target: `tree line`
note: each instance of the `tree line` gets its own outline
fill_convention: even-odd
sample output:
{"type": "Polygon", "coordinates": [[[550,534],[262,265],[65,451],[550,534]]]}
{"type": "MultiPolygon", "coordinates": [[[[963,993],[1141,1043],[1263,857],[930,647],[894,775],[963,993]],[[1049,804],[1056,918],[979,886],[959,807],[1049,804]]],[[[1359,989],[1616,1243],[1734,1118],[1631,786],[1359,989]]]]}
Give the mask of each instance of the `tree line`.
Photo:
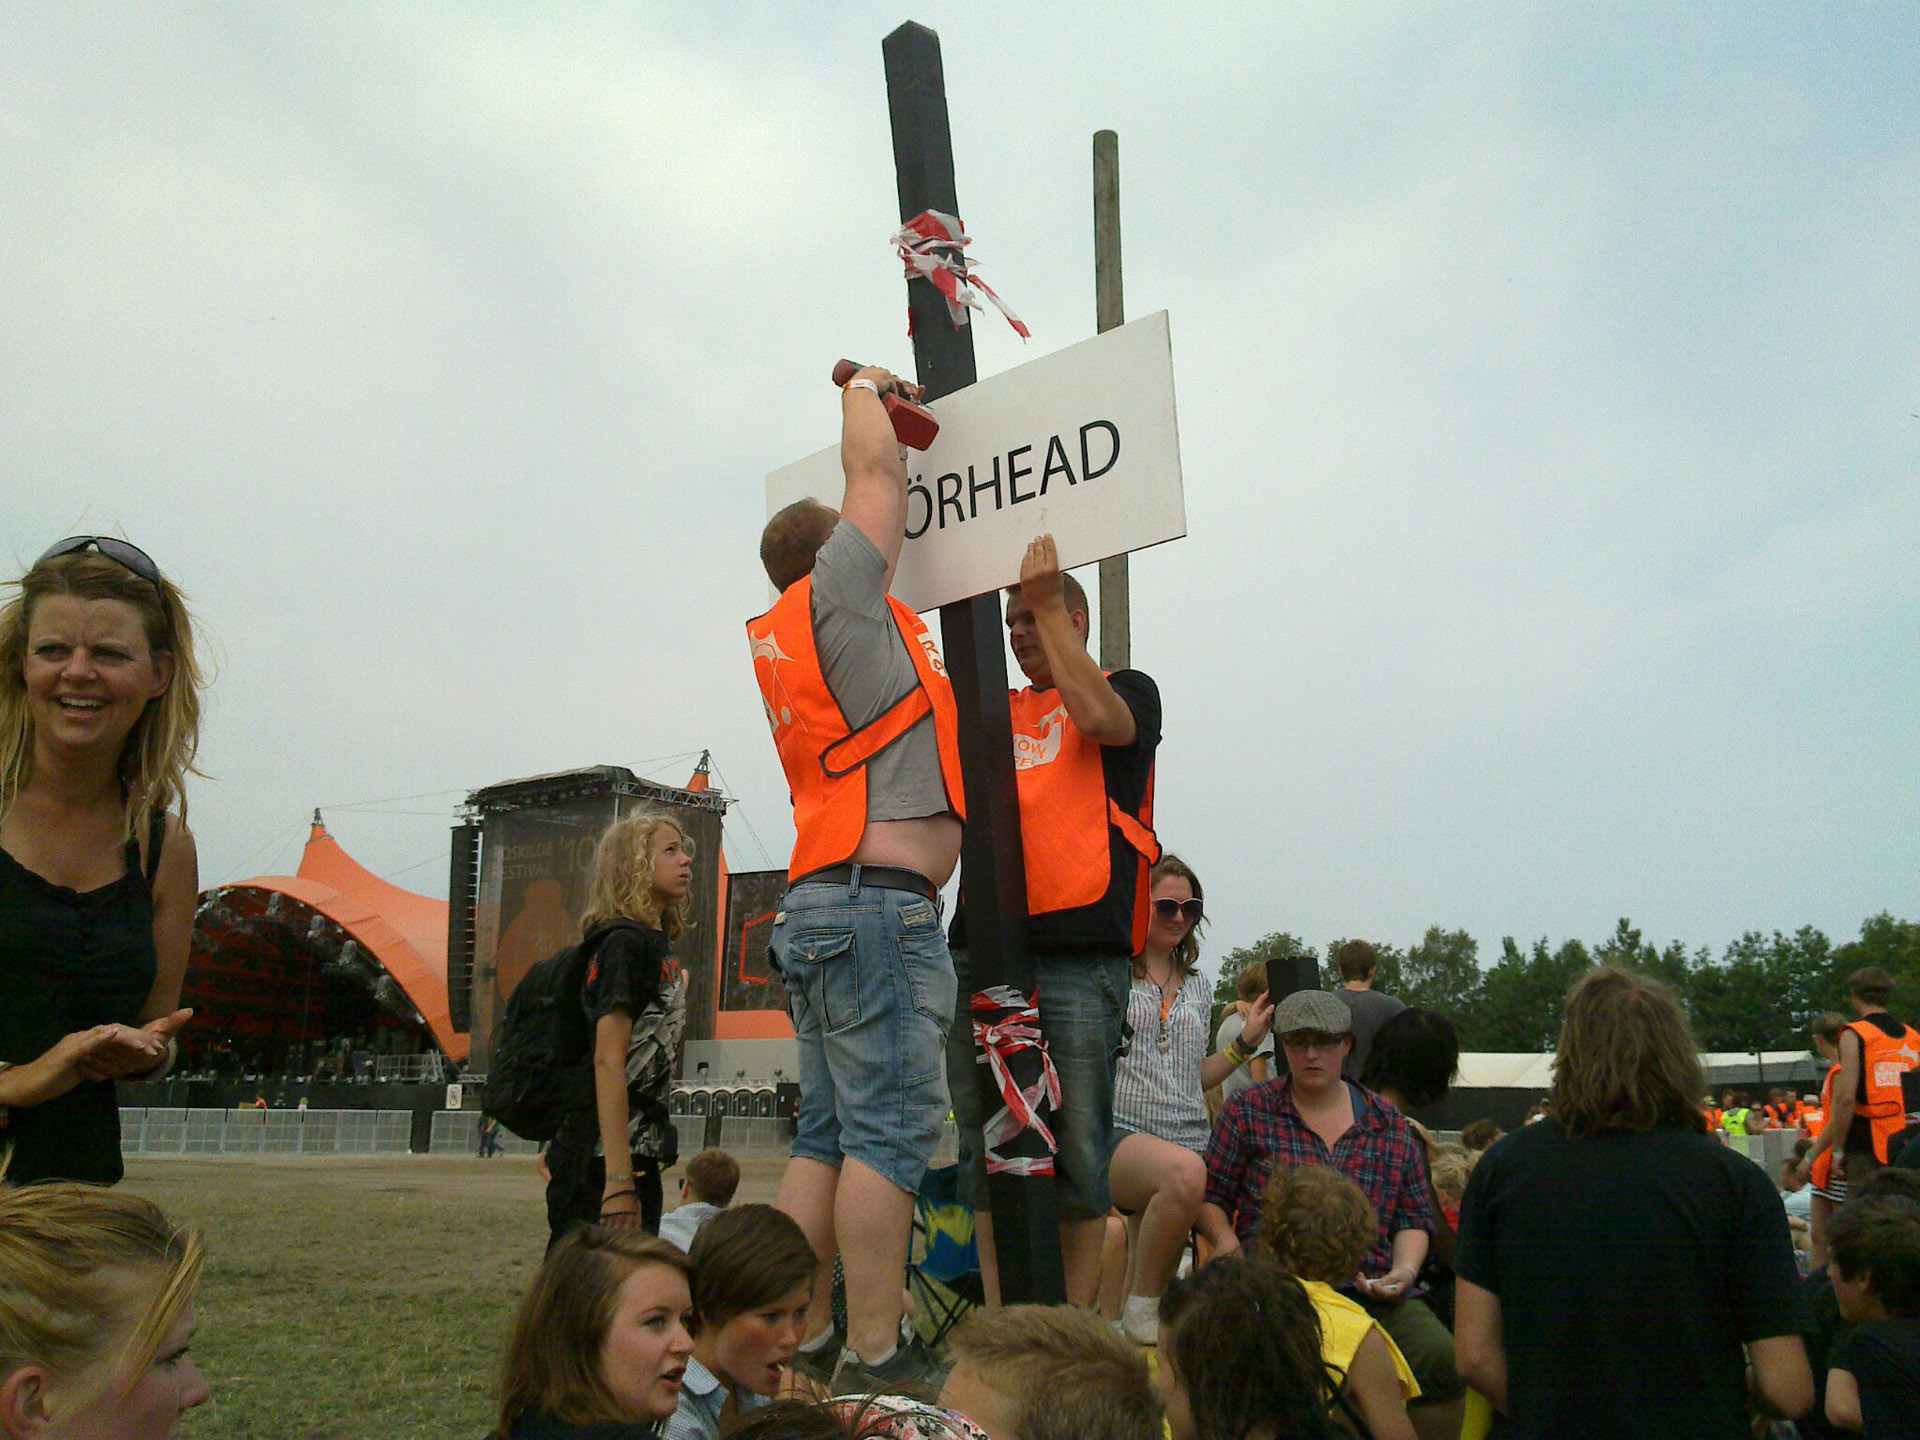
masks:
{"type": "MultiPolygon", "coordinates": [[[[1790,934],[1749,932],[1728,944],[1717,958],[1705,944],[1691,951],[1679,940],[1656,948],[1624,917],[1599,944],[1569,938],[1554,946],[1544,936],[1524,948],[1507,936],[1493,965],[1482,968],[1475,939],[1464,931],[1433,926],[1410,948],[1371,940],[1380,960],[1375,989],[1448,1016],[1455,1023],[1463,1051],[1540,1052],[1555,1047],[1564,999],[1574,980],[1598,964],[1615,964],[1655,975],[1673,985],[1689,1012],[1700,1048],[1709,1052],[1804,1049],[1810,1047],[1809,1026],[1816,1013],[1831,1009],[1848,1015],[1846,976],[1865,965],[1886,969],[1896,980],[1893,1014],[1920,1019],[1920,924],[1882,913],[1863,922],[1859,937],[1835,946],[1823,932],[1809,925],[1790,934]]],[[[1313,957],[1330,989],[1341,983],[1330,958],[1348,936],[1316,950],[1291,932],[1279,931],[1225,956],[1216,995],[1223,1004],[1233,998],[1236,979],[1247,964],[1279,958],[1313,957]]]]}

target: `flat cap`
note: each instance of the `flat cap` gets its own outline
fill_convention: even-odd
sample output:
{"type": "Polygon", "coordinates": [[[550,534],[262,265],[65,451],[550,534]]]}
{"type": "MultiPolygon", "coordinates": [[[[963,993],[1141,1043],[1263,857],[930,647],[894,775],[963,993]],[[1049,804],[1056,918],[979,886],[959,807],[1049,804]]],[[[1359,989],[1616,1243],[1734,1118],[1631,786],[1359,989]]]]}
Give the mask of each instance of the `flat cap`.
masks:
{"type": "Polygon", "coordinates": [[[1323,990],[1298,990],[1284,998],[1276,1008],[1272,1024],[1272,1031],[1278,1035],[1307,1031],[1333,1035],[1350,1034],[1352,1027],[1352,1013],[1346,1004],[1332,994],[1323,990]]]}

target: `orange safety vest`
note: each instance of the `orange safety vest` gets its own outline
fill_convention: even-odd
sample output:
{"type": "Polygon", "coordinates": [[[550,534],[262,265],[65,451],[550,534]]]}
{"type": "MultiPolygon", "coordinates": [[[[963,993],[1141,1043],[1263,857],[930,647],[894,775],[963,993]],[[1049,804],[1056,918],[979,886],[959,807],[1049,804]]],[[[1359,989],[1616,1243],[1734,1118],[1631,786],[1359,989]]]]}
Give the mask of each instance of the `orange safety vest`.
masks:
{"type": "MultiPolygon", "coordinates": [[[[1836,1063],[1830,1067],[1822,1083],[1820,1108],[1811,1114],[1812,1132],[1817,1139],[1821,1135],[1831,1114],[1832,1090],[1841,1066],[1836,1063]]],[[[1844,1145],[1844,1137],[1839,1137],[1833,1146],[1822,1152],[1810,1167],[1809,1182],[1817,1190],[1829,1189],[1834,1151],[1844,1145]]]]}
{"type": "Polygon", "coordinates": [[[1906,1128],[1902,1074],[1920,1064],[1920,1033],[1905,1025],[1898,1036],[1891,1036],[1863,1019],[1847,1026],[1859,1036],[1862,1048],[1862,1084],[1866,1098],[1856,1101],[1855,1114],[1869,1121],[1874,1152],[1881,1163],[1887,1163],[1890,1138],[1906,1128]]]}
{"type": "Polygon", "coordinates": [[[825,681],[816,646],[809,575],[787,588],[773,608],[747,625],[756,678],[793,800],[796,839],[789,867],[790,880],[845,861],[857,849],[867,824],[868,800],[866,764],[928,715],[932,714],[948,806],[954,815],[965,818],[958,744],[957,708],[944,662],[927,627],[909,607],[890,595],[887,599],[919,683],[880,716],[856,729],[847,720],[825,681]]]}
{"type": "Polygon", "coordinates": [[[1110,832],[1116,828],[1138,856],[1132,924],[1133,953],[1138,955],[1144,944],[1149,913],[1149,870],[1161,854],[1153,829],[1153,774],[1149,774],[1139,812],[1129,813],[1108,795],[1101,745],[1075,728],[1057,690],[1036,691],[1030,686],[1009,695],[1029,914],[1040,915],[1093,905],[1106,896],[1114,880],[1110,832]]]}

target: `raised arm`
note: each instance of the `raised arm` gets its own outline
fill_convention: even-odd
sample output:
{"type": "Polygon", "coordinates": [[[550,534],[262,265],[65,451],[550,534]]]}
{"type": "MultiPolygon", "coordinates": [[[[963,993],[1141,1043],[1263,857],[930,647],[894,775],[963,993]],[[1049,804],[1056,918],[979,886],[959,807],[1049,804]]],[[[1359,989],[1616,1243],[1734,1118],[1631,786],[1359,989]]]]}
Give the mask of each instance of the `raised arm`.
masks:
{"type": "Polygon", "coordinates": [[[1088,651],[1086,639],[1076,627],[1066,604],[1056,543],[1049,533],[1030,542],[1021,566],[1021,594],[1033,612],[1035,624],[1056,687],[1077,730],[1106,747],[1132,745],[1137,733],[1135,718],[1088,651]]]}
{"type": "Polygon", "coordinates": [[[845,486],[840,514],[860,529],[886,559],[889,588],[903,546],[906,509],[906,468],[903,454],[880,396],[894,389],[907,396],[917,395],[920,388],[898,378],[883,367],[868,366],[858,370],[842,389],[843,429],[841,449],[845,486]]]}

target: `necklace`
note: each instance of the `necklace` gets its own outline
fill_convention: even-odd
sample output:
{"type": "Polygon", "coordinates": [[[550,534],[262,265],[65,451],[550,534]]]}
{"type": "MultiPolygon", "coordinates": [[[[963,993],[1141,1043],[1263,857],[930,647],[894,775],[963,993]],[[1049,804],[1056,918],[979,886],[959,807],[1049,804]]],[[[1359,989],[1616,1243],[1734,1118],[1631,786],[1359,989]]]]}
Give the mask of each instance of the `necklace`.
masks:
{"type": "Polygon", "coordinates": [[[1170,1011],[1172,1000],[1167,991],[1167,984],[1174,978],[1171,971],[1165,980],[1154,977],[1149,966],[1147,977],[1158,989],[1160,996],[1160,1020],[1156,1040],[1156,1049],[1162,1053],[1169,1052],[1171,1045],[1171,1038],[1169,1026],[1170,1011]]]}

